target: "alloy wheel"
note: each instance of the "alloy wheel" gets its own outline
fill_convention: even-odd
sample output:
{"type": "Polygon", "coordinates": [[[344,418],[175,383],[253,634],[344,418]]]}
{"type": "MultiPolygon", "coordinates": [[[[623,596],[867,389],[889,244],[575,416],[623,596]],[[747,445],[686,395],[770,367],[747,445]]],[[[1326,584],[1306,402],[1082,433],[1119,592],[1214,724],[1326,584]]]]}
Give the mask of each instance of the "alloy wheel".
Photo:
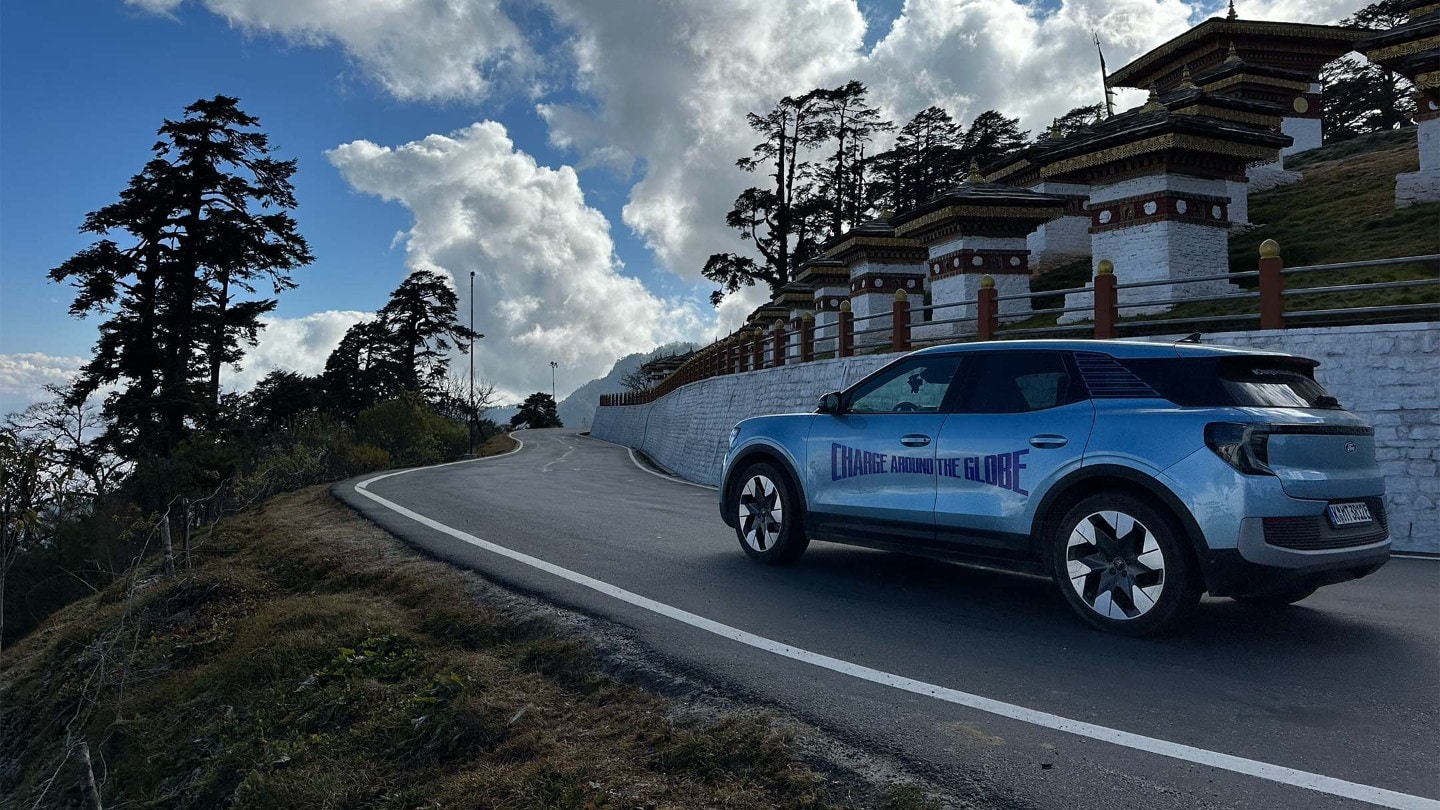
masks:
{"type": "Polygon", "coordinates": [[[1131,515],[1118,511],[1104,511],[1091,514],[1078,522],[1068,538],[1066,555],[1068,576],[1072,586],[1087,606],[1100,615],[1113,620],[1130,620],[1145,615],[1158,601],[1165,584],[1165,558],[1153,533],[1142,523],[1131,515]]]}
{"type": "Polygon", "coordinates": [[[746,544],[755,551],[764,552],[780,539],[783,523],[783,506],[778,485],[765,475],[754,475],[747,481],[741,491],[738,507],[741,533],[746,544]]]}

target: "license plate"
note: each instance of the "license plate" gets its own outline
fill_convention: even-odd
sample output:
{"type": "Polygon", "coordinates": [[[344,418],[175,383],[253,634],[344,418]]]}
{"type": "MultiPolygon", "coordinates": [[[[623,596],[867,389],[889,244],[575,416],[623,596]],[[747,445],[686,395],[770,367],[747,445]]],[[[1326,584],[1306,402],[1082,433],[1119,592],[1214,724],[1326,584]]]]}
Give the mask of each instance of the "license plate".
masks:
{"type": "Polygon", "coordinates": [[[1373,519],[1367,503],[1338,503],[1329,505],[1327,510],[1333,526],[1338,527],[1370,523],[1373,519]]]}

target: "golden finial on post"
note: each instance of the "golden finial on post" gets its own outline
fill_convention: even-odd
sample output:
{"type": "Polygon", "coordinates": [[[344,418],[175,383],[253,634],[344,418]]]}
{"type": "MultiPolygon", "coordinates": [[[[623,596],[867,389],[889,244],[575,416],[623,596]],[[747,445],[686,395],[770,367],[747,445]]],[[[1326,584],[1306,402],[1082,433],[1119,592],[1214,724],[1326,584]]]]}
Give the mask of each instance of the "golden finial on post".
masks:
{"type": "Polygon", "coordinates": [[[1280,245],[1273,239],[1266,239],[1259,245],[1259,253],[1262,258],[1275,258],[1280,256],[1280,245]]]}
{"type": "Polygon", "coordinates": [[[982,276],[980,280],[980,287],[983,289],[993,289],[995,286],[995,281],[993,277],[987,274],[982,276]]]}
{"type": "Polygon", "coordinates": [[[773,329],[779,330],[784,328],[784,319],[777,318],[773,324],[773,329]]]}
{"type": "Polygon", "coordinates": [[[1101,259],[1097,264],[1096,272],[1100,275],[1113,275],[1114,271],[1114,266],[1112,261],[1107,259],[1101,259]]]}
{"type": "Polygon", "coordinates": [[[802,320],[807,320],[814,321],[814,313],[811,311],[804,311],[801,316],[802,320]]]}
{"type": "Polygon", "coordinates": [[[841,302],[840,307],[840,311],[847,312],[851,311],[850,301],[848,299],[841,302]]]}
{"type": "Polygon", "coordinates": [[[904,289],[897,289],[895,293],[894,299],[897,301],[905,301],[908,299],[908,295],[904,289]]]}

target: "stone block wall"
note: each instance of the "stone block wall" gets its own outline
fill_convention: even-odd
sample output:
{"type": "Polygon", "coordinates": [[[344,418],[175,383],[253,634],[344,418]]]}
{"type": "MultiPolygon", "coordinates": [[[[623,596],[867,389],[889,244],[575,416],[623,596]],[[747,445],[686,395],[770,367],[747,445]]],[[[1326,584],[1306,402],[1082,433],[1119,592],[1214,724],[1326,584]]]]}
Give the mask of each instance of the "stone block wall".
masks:
{"type": "MultiPolygon", "coordinates": [[[[1318,379],[1349,409],[1375,427],[1379,458],[1386,475],[1388,511],[1395,550],[1440,553],[1440,483],[1436,483],[1440,453],[1440,323],[1429,323],[1214,333],[1206,336],[1205,343],[1287,352],[1319,360],[1318,379]]],[[[813,411],[821,394],[846,387],[900,355],[884,354],[813,362],[714,378],[687,385],[649,405],[598,407],[591,429],[595,437],[641,450],[687,480],[709,484],[717,483],[730,429],[742,419],[765,414],[813,411]]]]}

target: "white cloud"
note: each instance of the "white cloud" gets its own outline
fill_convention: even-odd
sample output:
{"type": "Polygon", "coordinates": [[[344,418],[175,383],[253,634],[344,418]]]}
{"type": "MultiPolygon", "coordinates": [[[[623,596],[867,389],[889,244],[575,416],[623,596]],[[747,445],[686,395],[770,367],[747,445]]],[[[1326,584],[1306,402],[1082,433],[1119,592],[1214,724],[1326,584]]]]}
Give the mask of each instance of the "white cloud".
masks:
{"type": "Polygon", "coordinates": [[[408,268],[438,270],[456,280],[462,306],[468,313],[468,273],[475,270],[476,328],[488,336],[476,344],[476,373],[496,381],[505,399],[550,388],[550,360],[563,364],[561,383],[570,378],[571,386],[604,374],[616,357],[710,331],[693,305],[658,299],[637,280],[619,274],[606,218],[587,205],[572,167],[546,168],[515,147],[502,124],[484,121],[448,135],[434,135],[393,148],[359,140],[336,147],[326,154],[354,189],[406,205],[415,219],[405,238],[408,268]]]}
{"type": "Polygon", "coordinates": [[[0,416],[22,410],[30,404],[52,397],[43,388],[47,385],[67,385],[88,359],[83,357],[52,356],[41,353],[17,353],[13,354],[0,354],[0,416]]]}
{"type": "MultiPolygon", "coordinates": [[[[531,62],[530,51],[520,31],[495,0],[195,0],[247,33],[279,36],[291,42],[314,46],[338,44],[363,70],[395,97],[407,100],[480,99],[488,94],[497,75],[531,62]]],[[[156,13],[172,14],[185,0],[126,0],[131,4],[156,13]]]]}
{"type": "Polygon", "coordinates": [[[272,370],[286,370],[308,375],[317,375],[323,371],[326,360],[351,325],[373,317],[373,313],[331,310],[319,312],[295,318],[270,317],[262,318],[265,328],[261,331],[257,345],[248,349],[239,368],[229,366],[222,370],[222,382],[228,390],[247,390],[272,370]]]}

